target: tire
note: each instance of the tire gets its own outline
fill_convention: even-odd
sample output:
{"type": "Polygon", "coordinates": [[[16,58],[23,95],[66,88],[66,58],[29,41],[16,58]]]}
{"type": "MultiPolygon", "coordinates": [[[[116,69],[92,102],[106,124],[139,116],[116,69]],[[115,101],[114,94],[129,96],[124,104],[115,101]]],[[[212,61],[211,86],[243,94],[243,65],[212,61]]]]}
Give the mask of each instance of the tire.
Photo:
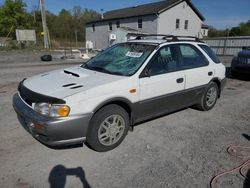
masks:
{"type": "Polygon", "coordinates": [[[52,61],[52,56],[50,55],[45,55],[41,56],[41,61],[52,61]]]}
{"type": "Polygon", "coordinates": [[[200,103],[196,106],[197,108],[198,109],[202,111],[208,111],[212,109],[215,105],[217,101],[219,95],[219,91],[218,86],[216,83],[212,82],[208,84],[208,86],[201,99],[200,103]],[[209,97],[210,95],[210,99],[209,97]]]}
{"type": "Polygon", "coordinates": [[[87,136],[87,145],[92,149],[99,152],[103,152],[111,150],[119,146],[124,139],[127,134],[129,126],[129,116],[127,112],[123,108],[118,105],[112,105],[114,104],[103,107],[99,110],[93,117],[90,122],[90,125],[87,136]]]}

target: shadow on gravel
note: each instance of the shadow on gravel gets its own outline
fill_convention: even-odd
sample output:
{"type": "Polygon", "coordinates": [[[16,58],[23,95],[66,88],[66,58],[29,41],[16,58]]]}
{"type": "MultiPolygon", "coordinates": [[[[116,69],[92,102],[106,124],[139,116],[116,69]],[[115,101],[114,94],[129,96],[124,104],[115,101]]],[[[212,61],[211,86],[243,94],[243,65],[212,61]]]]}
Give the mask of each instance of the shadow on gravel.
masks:
{"type": "Polygon", "coordinates": [[[250,188],[250,169],[249,169],[246,175],[246,178],[245,179],[243,188],[250,188]]]}
{"type": "MultiPolygon", "coordinates": [[[[246,178],[245,179],[243,188],[250,188],[250,169],[249,169],[246,175],[246,178]]],[[[248,140],[249,142],[250,140],[250,135],[244,134],[241,135],[248,140]]]]}
{"type": "Polygon", "coordinates": [[[231,67],[226,67],[226,77],[232,79],[240,80],[245,81],[250,81],[250,75],[246,75],[246,74],[243,75],[239,74],[235,76],[232,75],[231,71],[231,67]]]}
{"type": "Polygon", "coordinates": [[[55,150],[67,150],[79,148],[84,146],[83,145],[82,143],[78,144],[71,145],[59,146],[50,146],[43,143],[38,140],[38,142],[50,149],[55,150]]]}
{"type": "Polygon", "coordinates": [[[86,179],[84,170],[80,167],[76,168],[67,168],[62,165],[56,165],[51,171],[48,179],[50,186],[50,188],[64,188],[66,183],[66,180],[67,176],[74,176],[78,178],[79,178],[82,183],[83,188],[91,188],[91,187],[86,179]]]}
{"type": "Polygon", "coordinates": [[[242,134],[243,137],[250,141],[250,135],[244,134],[242,134]]]}

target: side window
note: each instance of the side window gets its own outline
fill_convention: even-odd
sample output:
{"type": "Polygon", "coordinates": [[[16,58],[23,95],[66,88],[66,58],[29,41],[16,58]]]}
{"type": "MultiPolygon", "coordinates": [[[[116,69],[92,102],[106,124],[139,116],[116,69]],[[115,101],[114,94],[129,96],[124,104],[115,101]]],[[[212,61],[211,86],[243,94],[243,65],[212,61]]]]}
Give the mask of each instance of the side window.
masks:
{"type": "Polygon", "coordinates": [[[200,67],[208,65],[208,61],[199,50],[195,47],[191,45],[187,44],[183,44],[181,45],[180,46],[180,50],[182,62],[182,69],[188,69],[200,67]]]}
{"type": "Polygon", "coordinates": [[[180,29],[180,19],[176,19],[176,29],[180,29]]]}
{"type": "Polygon", "coordinates": [[[142,19],[138,19],[138,29],[142,29],[142,19]]]}
{"type": "Polygon", "coordinates": [[[175,45],[171,45],[171,46],[164,47],[159,50],[149,63],[147,68],[150,76],[153,76],[170,72],[177,71],[178,69],[178,56],[176,52],[176,47],[175,45]]]}
{"type": "Polygon", "coordinates": [[[219,62],[220,64],[220,61],[216,54],[214,52],[211,48],[205,45],[199,45],[199,47],[201,47],[213,61],[218,64],[219,62]]]}

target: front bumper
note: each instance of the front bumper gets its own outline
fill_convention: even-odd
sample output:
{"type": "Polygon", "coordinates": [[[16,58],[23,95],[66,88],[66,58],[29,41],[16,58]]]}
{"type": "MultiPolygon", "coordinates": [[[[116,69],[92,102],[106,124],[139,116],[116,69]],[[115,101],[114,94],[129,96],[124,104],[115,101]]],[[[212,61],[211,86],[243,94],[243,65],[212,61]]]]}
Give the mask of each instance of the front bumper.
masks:
{"type": "Polygon", "coordinates": [[[231,68],[233,72],[235,72],[245,74],[250,74],[250,64],[246,63],[240,63],[239,61],[235,60],[233,60],[232,63],[231,68]]]}
{"type": "Polygon", "coordinates": [[[22,126],[36,139],[42,143],[48,146],[61,146],[77,144],[82,143],[85,141],[90,120],[92,116],[92,113],[81,115],[69,116],[64,118],[60,118],[48,117],[41,115],[35,111],[23,101],[19,94],[15,94],[13,97],[13,106],[17,114],[18,119],[22,126]]]}

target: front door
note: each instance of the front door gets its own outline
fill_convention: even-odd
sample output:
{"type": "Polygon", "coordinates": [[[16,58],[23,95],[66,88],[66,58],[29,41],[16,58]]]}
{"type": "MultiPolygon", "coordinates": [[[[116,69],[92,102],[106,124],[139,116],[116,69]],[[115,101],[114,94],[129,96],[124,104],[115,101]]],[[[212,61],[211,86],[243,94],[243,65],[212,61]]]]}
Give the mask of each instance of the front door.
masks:
{"type": "Polygon", "coordinates": [[[179,96],[184,89],[185,85],[185,81],[184,71],[181,71],[179,61],[178,49],[176,45],[170,45],[163,47],[159,50],[148,64],[142,73],[140,80],[140,102],[138,102],[138,107],[136,113],[137,121],[141,121],[176,110],[181,104],[179,96]]]}

